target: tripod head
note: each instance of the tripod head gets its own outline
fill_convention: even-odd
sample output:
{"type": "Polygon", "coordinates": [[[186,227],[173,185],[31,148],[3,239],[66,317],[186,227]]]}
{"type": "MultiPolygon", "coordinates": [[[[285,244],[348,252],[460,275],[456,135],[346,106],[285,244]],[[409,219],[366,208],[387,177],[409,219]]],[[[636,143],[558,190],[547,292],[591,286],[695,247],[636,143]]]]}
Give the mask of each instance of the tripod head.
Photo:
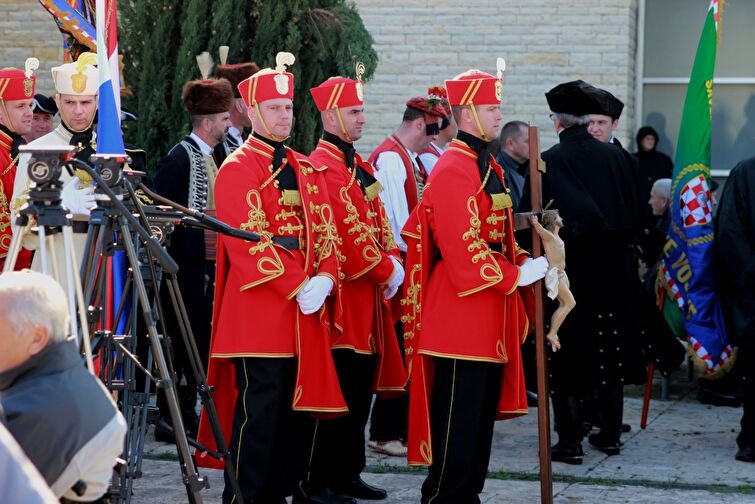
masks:
{"type": "Polygon", "coordinates": [[[19,147],[19,152],[31,154],[27,170],[29,180],[34,183],[30,186],[27,204],[20,209],[16,224],[20,226],[27,226],[30,215],[34,215],[39,225],[48,226],[53,233],[57,227],[68,224],[67,211],[61,204],[61,191],[63,187],[60,177],[64,167],[72,173],[68,165],[76,150],[75,146],[46,146],[42,145],[36,146],[24,145],[19,147]]]}

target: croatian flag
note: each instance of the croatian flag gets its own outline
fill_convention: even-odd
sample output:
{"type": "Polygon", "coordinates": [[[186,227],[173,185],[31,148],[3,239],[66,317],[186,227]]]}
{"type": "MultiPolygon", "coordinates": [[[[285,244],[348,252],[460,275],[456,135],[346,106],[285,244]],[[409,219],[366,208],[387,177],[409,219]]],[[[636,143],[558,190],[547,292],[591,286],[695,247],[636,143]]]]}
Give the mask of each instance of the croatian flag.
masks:
{"type": "Polygon", "coordinates": [[[120,122],[119,83],[117,41],[116,0],[96,0],[96,29],[99,82],[99,110],[97,130],[97,153],[120,155],[125,154],[120,122]]]}

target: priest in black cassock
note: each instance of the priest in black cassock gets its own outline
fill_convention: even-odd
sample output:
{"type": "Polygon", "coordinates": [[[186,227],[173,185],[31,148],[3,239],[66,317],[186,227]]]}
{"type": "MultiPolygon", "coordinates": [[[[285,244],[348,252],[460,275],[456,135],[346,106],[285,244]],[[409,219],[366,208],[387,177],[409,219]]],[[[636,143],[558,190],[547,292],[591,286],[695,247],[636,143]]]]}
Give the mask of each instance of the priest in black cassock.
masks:
{"type": "MultiPolygon", "coordinates": [[[[543,203],[559,210],[565,225],[561,233],[568,255],[566,270],[577,305],[558,332],[563,348],[549,357],[551,391],[555,422],[559,439],[552,451],[552,460],[574,464],[582,464],[583,415],[582,400],[597,391],[602,424],[601,432],[590,435],[590,443],[611,456],[620,453],[620,435],[623,404],[623,385],[630,383],[641,383],[645,378],[644,360],[637,338],[635,319],[634,274],[631,258],[636,216],[636,202],[630,167],[620,149],[594,139],[587,131],[591,102],[588,92],[589,85],[579,80],[555,86],[546,96],[559,137],[559,143],[541,154],[547,170],[542,177],[543,203]]],[[[527,188],[519,210],[531,208],[527,188]]]]}

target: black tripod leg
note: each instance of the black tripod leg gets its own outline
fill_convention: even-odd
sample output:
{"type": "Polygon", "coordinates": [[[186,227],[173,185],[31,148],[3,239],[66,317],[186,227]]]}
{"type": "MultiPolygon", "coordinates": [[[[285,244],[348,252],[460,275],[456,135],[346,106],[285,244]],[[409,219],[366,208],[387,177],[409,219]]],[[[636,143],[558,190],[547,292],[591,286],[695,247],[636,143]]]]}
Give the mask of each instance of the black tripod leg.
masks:
{"type": "Polygon", "coordinates": [[[123,244],[131,266],[134,270],[134,286],[138,295],[143,317],[146,324],[153,356],[161,378],[157,385],[164,388],[175,433],[176,444],[182,463],[181,467],[189,497],[198,504],[203,502],[199,491],[206,487],[206,482],[196,471],[186,436],[177,398],[176,385],[168,373],[167,364],[158,339],[155,321],[153,317],[144,281],[138,268],[139,263],[133,241],[128,231],[129,227],[125,217],[119,216],[119,221],[123,244]]]}
{"type": "Polygon", "coordinates": [[[167,277],[168,288],[173,306],[178,320],[181,333],[187,352],[192,370],[194,375],[202,404],[205,409],[218,452],[223,457],[225,471],[229,478],[233,491],[239,502],[243,502],[243,496],[236,477],[236,470],[221,428],[220,422],[210,388],[207,383],[207,378],[201,362],[201,358],[198,351],[184,303],[181,295],[176,276],[168,273],[167,277]]]}

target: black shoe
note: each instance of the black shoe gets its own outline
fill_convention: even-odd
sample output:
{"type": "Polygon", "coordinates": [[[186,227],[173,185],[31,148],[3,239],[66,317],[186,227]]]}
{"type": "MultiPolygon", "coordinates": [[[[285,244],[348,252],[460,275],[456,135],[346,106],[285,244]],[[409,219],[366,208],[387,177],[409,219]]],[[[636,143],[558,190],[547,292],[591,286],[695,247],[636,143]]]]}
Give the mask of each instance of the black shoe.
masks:
{"type": "Polygon", "coordinates": [[[735,459],[739,461],[748,462],[752,463],[755,462],[755,448],[750,446],[746,446],[739,449],[735,455],[735,459]]]}
{"type": "Polygon", "coordinates": [[[551,448],[551,459],[555,462],[561,462],[573,465],[581,465],[583,462],[583,458],[584,454],[580,443],[575,447],[565,447],[560,443],[558,443],[551,448]]]}
{"type": "Polygon", "coordinates": [[[720,387],[715,387],[709,384],[700,381],[698,385],[697,400],[701,403],[715,406],[732,407],[737,408],[741,406],[743,401],[743,396],[741,392],[730,388],[720,387]]]}
{"type": "Polygon", "coordinates": [[[387,498],[387,492],[383,489],[372,486],[367,483],[359,477],[352,482],[341,485],[334,486],[333,489],[337,493],[353,497],[357,499],[374,500],[381,500],[387,498]]]}
{"type": "MultiPolygon", "coordinates": [[[[175,436],[170,419],[161,418],[155,425],[154,435],[156,441],[171,444],[176,444],[175,436]]],[[[196,433],[186,429],[183,431],[185,431],[187,438],[196,439],[196,433]]]]}
{"type": "Polygon", "coordinates": [[[606,455],[610,456],[619,455],[620,453],[621,445],[620,441],[611,441],[606,439],[599,433],[595,433],[588,436],[588,442],[593,446],[604,452],[606,455]]]}
{"type": "Polygon", "coordinates": [[[621,431],[622,433],[626,433],[630,432],[632,428],[631,425],[624,423],[622,423],[621,427],[621,431]]]}
{"type": "Polygon", "coordinates": [[[353,498],[333,492],[329,489],[326,489],[314,495],[306,497],[298,493],[294,493],[292,501],[292,504],[357,504],[357,501],[353,498]]]}

